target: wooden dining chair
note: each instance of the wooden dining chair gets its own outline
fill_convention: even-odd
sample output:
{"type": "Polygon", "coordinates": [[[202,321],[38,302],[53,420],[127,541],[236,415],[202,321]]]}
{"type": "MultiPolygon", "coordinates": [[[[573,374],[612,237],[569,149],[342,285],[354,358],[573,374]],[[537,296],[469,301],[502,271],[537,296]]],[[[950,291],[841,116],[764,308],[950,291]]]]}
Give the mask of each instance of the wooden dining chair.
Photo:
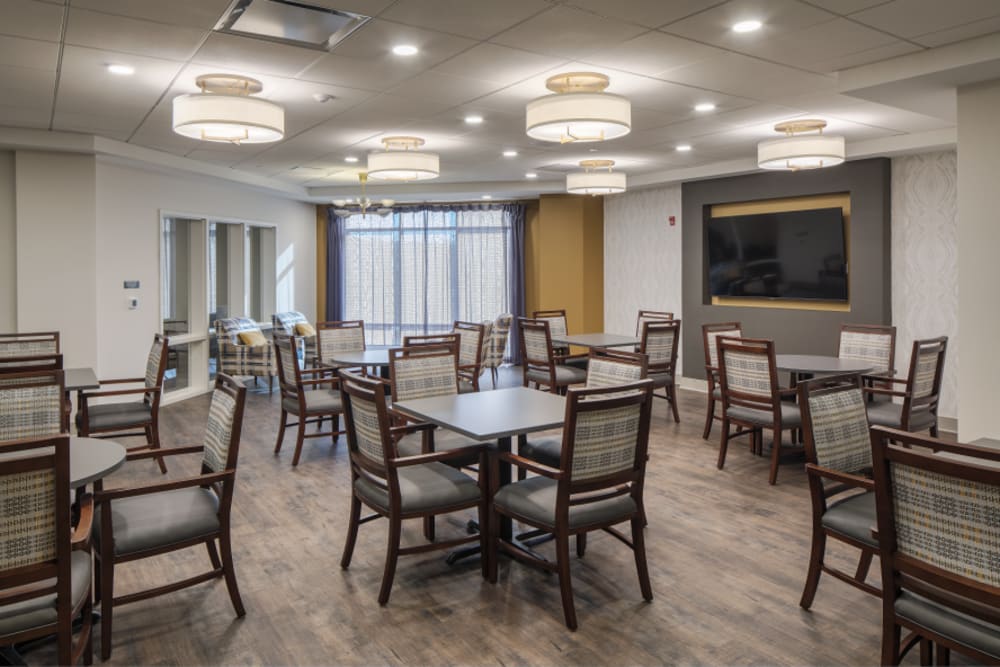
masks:
{"type": "Polygon", "coordinates": [[[0,374],[16,373],[25,372],[33,370],[62,370],[64,363],[63,356],[60,352],[51,354],[42,354],[23,356],[0,357],[0,374]]]}
{"type": "Polygon", "coordinates": [[[703,439],[709,438],[714,421],[721,421],[721,416],[716,411],[716,405],[721,403],[722,399],[721,390],[721,383],[719,379],[719,371],[717,339],[721,336],[742,338],[742,328],[740,322],[727,322],[723,323],[702,324],[703,344],[705,359],[705,369],[707,385],[707,407],[705,424],[703,432],[703,439]]]}
{"type": "Polygon", "coordinates": [[[640,309],[637,316],[635,334],[637,337],[641,335],[644,322],[655,321],[667,321],[675,319],[673,312],[662,311],[644,310],[640,309]]]}
{"type": "MultiPolygon", "coordinates": [[[[168,593],[218,578],[225,580],[231,603],[238,617],[244,616],[245,612],[238,588],[232,554],[230,521],[246,393],[245,387],[232,377],[221,373],[216,376],[203,445],[172,448],[163,451],[161,455],[202,454],[200,474],[182,479],[97,491],[94,496],[100,511],[94,529],[98,545],[98,586],[101,604],[101,655],[104,660],[110,659],[113,616],[118,606],[168,593]],[[115,597],[115,569],[117,565],[200,545],[206,545],[212,567],[209,571],[179,581],[115,597]]],[[[148,451],[129,453],[128,460],[147,458],[156,454],[148,451]]]]}
{"type": "Polygon", "coordinates": [[[568,385],[585,383],[587,374],[585,369],[560,363],[552,346],[550,331],[550,322],[546,320],[531,320],[520,317],[518,327],[523,358],[522,365],[522,378],[523,386],[528,387],[532,383],[539,389],[544,388],[552,393],[564,393],[568,385]]]}
{"type": "MultiPolygon", "coordinates": [[[[652,381],[643,380],[631,384],[590,389],[570,389],[567,394],[566,414],[560,463],[557,469],[508,452],[498,452],[491,464],[492,516],[489,522],[490,539],[489,582],[497,582],[497,558],[500,551],[538,567],[558,574],[565,622],[569,629],[576,630],[578,626],[570,575],[569,538],[596,530],[608,532],[633,550],[642,596],[647,601],[652,600],[643,536],[643,488],[646,465],[652,395],[652,381]],[[499,527],[501,515],[555,535],[556,562],[538,558],[500,538],[499,527]],[[536,474],[505,486],[499,487],[499,468],[500,464],[511,464],[536,474]],[[613,527],[626,521],[632,526],[630,538],[613,527]]],[[[578,541],[578,554],[583,543],[578,541]]]]}
{"type": "Polygon", "coordinates": [[[333,362],[333,356],[338,352],[365,351],[366,343],[363,320],[351,320],[349,321],[335,321],[317,322],[316,326],[317,334],[317,353],[320,364],[330,367],[338,366],[333,362]]]}
{"type": "Polygon", "coordinates": [[[802,608],[809,609],[813,603],[821,575],[825,572],[870,594],[881,596],[881,589],[866,582],[872,558],[878,551],[878,543],[870,531],[875,522],[875,507],[874,484],[870,476],[872,467],[871,448],[865,398],[860,375],[829,376],[801,382],[797,385],[812,511],[811,551],[807,576],[800,602],[802,608]],[[827,537],[859,550],[859,563],[853,574],[837,569],[825,560],[827,537]]]}
{"type": "Polygon", "coordinates": [[[681,319],[665,321],[656,319],[643,322],[639,352],[648,357],[648,376],[653,382],[655,389],[663,389],[663,394],[654,393],[654,397],[666,399],[670,405],[675,423],[679,423],[676,390],[676,364],[679,342],[681,319]]]}
{"type": "Polygon", "coordinates": [[[876,398],[901,398],[900,404],[890,400],[874,401],[869,405],[868,414],[871,424],[913,432],[928,430],[933,438],[938,436],[938,408],[948,337],[914,340],[910,361],[909,370],[906,378],[887,378],[881,375],[865,376],[871,386],[865,388],[868,394],[876,398]]]}
{"type": "Polygon", "coordinates": [[[479,323],[455,321],[453,325],[453,332],[460,336],[459,353],[459,376],[460,380],[459,389],[460,393],[476,392],[480,391],[479,378],[482,372],[483,345],[486,334],[486,325],[479,323]]]}
{"type": "Polygon", "coordinates": [[[340,386],[350,451],[351,499],[349,522],[341,564],[343,570],[350,566],[357,539],[359,525],[381,516],[389,520],[389,535],[382,581],[378,599],[380,606],[388,602],[399,556],[451,548],[478,540],[483,553],[481,575],[487,576],[489,554],[485,529],[476,535],[405,547],[401,546],[402,522],[408,519],[423,519],[475,507],[482,527],[488,519],[486,481],[486,448],[478,445],[447,451],[438,451],[410,456],[399,456],[395,441],[400,435],[426,429],[428,425],[392,426],[383,381],[344,371],[340,371],[340,386]],[[470,477],[450,464],[473,454],[479,457],[479,478],[470,477]],[[374,514],[361,518],[362,505],[372,510],[374,514]]]}
{"type": "Polygon", "coordinates": [[[60,353],[60,335],[58,331],[48,332],[0,333],[0,360],[12,357],[32,357],[40,355],[54,355],[60,353]]]}
{"type": "Polygon", "coordinates": [[[719,337],[717,338],[723,410],[721,442],[717,467],[723,469],[730,438],[750,434],[752,447],[759,454],[763,447],[763,429],[771,429],[773,436],[769,484],[776,484],[782,446],[782,431],[801,427],[801,416],[798,405],[781,399],[786,396],[795,396],[795,389],[781,389],[778,382],[773,340],[719,337]],[[737,426],[737,432],[730,433],[731,425],[737,426]]]}
{"type": "Polygon", "coordinates": [[[895,349],[896,327],[887,325],[849,324],[841,324],[838,352],[838,358],[861,361],[871,365],[872,370],[867,374],[872,376],[879,375],[893,376],[895,372],[895,349]]]}
{"type": "Polygon", "coordinates": [[[64,372],[60,370],[32,370],[0,374],[0,442],[13,441],[29,438],[51,436],[69,432],[68,423],[66,419],[66,400],[64,388],[64,372]]]}
{"type": "Polygon", "coordinates": [[[954,443],[878,426],[871,428],[878,539],[883,580],[881,665],[898,665],[908,649],[919,643],[922,664],[930,664],[932,645],[938,647],[937,664],[949,665],[950,651],[962,652],[976,664],[1000,664],[1000,450],[954,443]],[[909,639],[901,639],[903,628],[911,632],[909,639]]]}
{"type": "Polygon", "coordinates": [[[69,436],[58,436],[8,441],[3,446],[4,454],[16,456],[0,458],[0,577],[0,647],[56,635],[58,665],[70,665],[82,660],[87,665],[92,664],[92,558],[90,541],[94,507],[92,495],[80,497],[76,527],[71,524],[69,436]],[[77,642],[73,642],[73,621],[80,618],[77,642]]]}
{"type": "MultiPolygon", "coordinates": [[[[534,310],[531,319],[548,322],[552,337],[568,335],[568,329],[566,313],[565,309],[534,310]]],[[[587,354],[571,355],[569,346],[555,343],[553,350],[557,363],[585,369],[587,362],[587,354]]]]}

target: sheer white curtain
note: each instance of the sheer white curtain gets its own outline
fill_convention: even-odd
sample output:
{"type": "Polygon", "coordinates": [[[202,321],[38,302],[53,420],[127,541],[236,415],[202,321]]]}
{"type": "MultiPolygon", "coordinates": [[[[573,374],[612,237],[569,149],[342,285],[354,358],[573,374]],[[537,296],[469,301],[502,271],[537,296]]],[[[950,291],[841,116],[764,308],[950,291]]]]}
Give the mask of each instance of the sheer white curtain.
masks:
{"type": "Polygon", "coordinates": [[[450,331],[455,320],[479,322],[510,311],[512,248],[511,218],[501,206],[468,205],[402,209],[384,217],[372,214],[347,216],[342,223],[341,254],[343,318],[364,320],[368,344],[399,344],[406,335],[450,331]]]}

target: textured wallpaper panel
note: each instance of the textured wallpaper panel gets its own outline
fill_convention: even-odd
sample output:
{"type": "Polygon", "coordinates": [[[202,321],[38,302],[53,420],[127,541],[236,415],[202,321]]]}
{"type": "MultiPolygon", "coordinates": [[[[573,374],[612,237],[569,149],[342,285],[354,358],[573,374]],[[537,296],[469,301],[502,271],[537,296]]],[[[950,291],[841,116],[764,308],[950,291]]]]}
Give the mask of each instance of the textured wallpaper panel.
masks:
{"type": "Polygon", "coordinates": [[[958,279],[957,154],[950,151],[899,157],[892,160],[892,305],[893,321],[897,328],[896,369],[901,376],[907,371],[913,340],[944,335],[949,337],[939,414],[946,417],[957,417],[958,319],[958,279]]]}
{"type": "Polygon", "coordinates": [[[608,332],[634,333],[638,309],[672,311],[679,319],[681,304],[681,190],[679,184],[661,188],[633,192],[605,198],[604,215],[605,241],[605,327],[608,332]],[[669,215],[675,215],[677,222],[672,228],[668,225],[669,215]]]}

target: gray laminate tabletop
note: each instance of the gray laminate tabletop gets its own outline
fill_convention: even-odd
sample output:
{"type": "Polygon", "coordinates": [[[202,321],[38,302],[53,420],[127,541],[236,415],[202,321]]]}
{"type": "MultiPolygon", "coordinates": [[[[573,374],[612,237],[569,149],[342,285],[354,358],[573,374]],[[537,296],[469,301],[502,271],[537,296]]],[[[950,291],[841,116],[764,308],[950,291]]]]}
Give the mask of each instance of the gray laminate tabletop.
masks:
{"type": "Polygon", "coordinates": [[[92,389],[98,389],[100,385],[93,368],[70,368],[64,370],[64,383],[66,391],[74,391],[92,389]]]}
{"type": "Polygon", "coordinates": [[[989,448],[1000,449],[1000,440],[993,438],[983,437],[972,441],[970,444],[980,447],[989,448]]]}
{"type": "MultiPolygon", "coordinates": [[[[69,444],[69,463],[70,485],[72,489],[88,485],[110,474],[120,468],[126,460],[126,450],[122,445],[110,440],[71,436],[69,444]]],[[[23,452],[0,454],[0,459],[12,459],[24,456],[23,452]]]]}
{"type": "Polygon", "coordinates": [[[369,367],[375,366],[380,367],[386,367],[389,365],[388,354],[388,349],[370,348],[362,351],[349,351],[334,353],[331,356],[330,362],[334,364],[343,365],[369,367]]]}
{"type": "Polygon", "coordinates": [[[632,346],[640,344],[640,338],[635,336],[607,333],[586,333],[573,335],[569,334],[557,336],[552,336],[552,344],[580,346],[581,347],[609,347],[632,346]]]}
{"type": "Polygon", "coordinates": [[[865,373],[873,370],[871,364],[867,362],[849,359],[842,359],[836,356],[775,354],[777,370],[781,372],[787,372],[799,374],[814,374],[819,375],[845,373],[865,373]]]}

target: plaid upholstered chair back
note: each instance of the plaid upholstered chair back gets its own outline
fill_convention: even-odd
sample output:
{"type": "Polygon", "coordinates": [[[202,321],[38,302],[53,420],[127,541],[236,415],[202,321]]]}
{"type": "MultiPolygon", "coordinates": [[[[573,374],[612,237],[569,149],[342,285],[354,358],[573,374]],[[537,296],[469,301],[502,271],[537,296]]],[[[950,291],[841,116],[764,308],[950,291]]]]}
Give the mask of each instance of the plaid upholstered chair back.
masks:
{"type": "Polygon", "coordinates": [[[63,426],[64,380],[62,370],[46,371],[0,374],[0,441],[8,441],[60,434],[63,426]]]}
{"type": "Polygon", "coordinates": [[[850,325],[846,324],[841,327],[838,356],[843,359],[848,359],[860,361],[871,364],[873,373],[891,373],[894,367],[894,357],[896,329],[892,326],[870,325],[850,325]]]}
{"type": "Polygon", "coordinates": [[[645,322],[649,322],[668,321],[673,319],[673,313],[664,311],[640,310],[639,309],[637,317],[635,335],[640,336],[645,322]]]}
{"type": "Polygon", "coordinates": [[[742,338],[742,328],[739,322],[706,324],[702,326],[703,334],[703,339],[706,365],[713,369],[719,369],[717,339],[721,336],[738,338],[742,338]]]}
{"type": "Polygon", "coordinates": [[[364,324],[362,320],[354,320],[352,321],[342,321],[320,322],[316,324],[318,345],[318,355],[321,360],[330,360],[335,353],[344,352],[362,351],[366,349],[364,329],[364,324]]]}
{"type": "Polygon", "coordinates": [[[15,357],[32,357],[42,355],[50,355],[59,354],[59,332],[39,332],[35,333],[20,333],[0,334],[0,359],[15,357]]]}
{"type": "Polygon", "coordinates": [[[842,375],[811,380],[799,383],[798,388],[807,461],[825,468],[846,473],[864,473],[871,470],[871,448],[867,412],[860,377],[856,375],[842,375]]]}
{"type": "Polygon", "coordinates": [[[295,311],[289,311],[287,312],[272,314],[272,326],[274,332],[283,332],[287,335],[293,335],[297,333],[295,328],[298,323],[308,323],[307,319],[302,313],[295,311]]]}
{"type": "Polygon", "coordinates": [[[531,319],[544,321],[548,323],[551,336],[564,336],[568,334],[566,315],[565,310],[561,310],[534,311],[531,319]]]}
{"type": "Polygon", "coordinates": [[[396,457],[389,430],[390,426],[385,397],[385,384],[377,379],[366,378],[352,372],[340,371],[340,387],[347,437],[352,459],[352,467],[356,475],[366,477],[384,477],[387,471],[388,459],[396,457]]]}
{"type": "Polygon", "coordinates": [[[449,344],[397,348],[389,351],[390,381],[394,400],[402,401],[439,396],[454,395],[458,393],[458,371],[454,345],[449,344]]]}
{"type": "Polygon", "coordinates": [[[223,318],[215,321],[216,334],[217,338],[223,338],[233,345],[242,345],[238,335],[242,332],[255,331],[261,331],[258,325],[252,318],[223,318]]]}
{"type": "Polygon", "coordinates": [[[586,388],[592,388],[616,386],[634,383],[647,377],[647,360],[645,354],[621,351],[608,348],[591,348],[589,352],[586,388]]]}
{"type": "Polygon", "coordinates": [[[719,352],[720,376],[724,405],[738,405],[749,408],[770,410],[776,406],[776,394],[778,387],[774,357],[773,341],[758,339],[737,339],[720,336],[717,340],[719,352]]]}
{"type": "Polygon", "coordinates": [[[508,341],[510,329],[513,321],[513,316],[510,314],[501,314],[494,321],[488,338],[483,357],[483,367],[497,368],[502,364],[508,341]]]}
{"type": "Polygon", "coordinates": [[[549,366],[553,361],[550,327],[550,321],[546,319],[528,319],[520,318],[519,323],[519,328],[522,339],[522,351],[525,364],[549,366]]]}
{"type": "Polygon", "coordinates": [[[216,375],[216,381],[212,396],[204,439],[203,470],[207,472],[221,472],[228,469],[232,470],[236,469],[246,393],[246,389],[239,381],[222,373],[216,375]]]}
{"type": "Polygon", "coordinates": [[[652,372],[673,372],[676,360],[681,321],[677,320],[664,321],[650,320],[642,324],[640,351],[647,355],[649,367],[652,372]]]}

